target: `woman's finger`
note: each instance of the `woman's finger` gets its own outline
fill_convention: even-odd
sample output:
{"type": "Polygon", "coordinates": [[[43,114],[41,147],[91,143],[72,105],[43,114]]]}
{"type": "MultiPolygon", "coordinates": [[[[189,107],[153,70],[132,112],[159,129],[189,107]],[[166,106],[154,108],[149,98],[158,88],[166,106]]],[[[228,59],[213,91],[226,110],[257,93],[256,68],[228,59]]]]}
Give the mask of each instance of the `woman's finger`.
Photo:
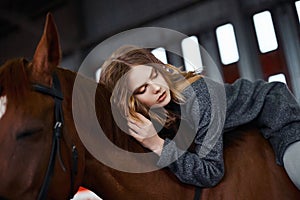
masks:
{"type": "Polygon", "coordinates": [[[128,124],[129,128],[134,130],[134,131],[138,133],[141,128],[135,123],[131,122],[126,123],[128,124]]]}
{"type": "Polygon", "coordinates": [[[129,133],[127,133],[138,141],[140,142],[143,141],[144,137],[139,135],[140,134],[137,134],[134,130],[130,129],[129,128],[129,133]]]}
{"type": "Polygon", "coordinates": [[[140,121],[129,118],[128,117],[128,122],[132,123],[133,124],[134,124],[140,128],[144,128],[150,124],[151,124],[151,121],[150,121],[146,118],[140,121]]]}

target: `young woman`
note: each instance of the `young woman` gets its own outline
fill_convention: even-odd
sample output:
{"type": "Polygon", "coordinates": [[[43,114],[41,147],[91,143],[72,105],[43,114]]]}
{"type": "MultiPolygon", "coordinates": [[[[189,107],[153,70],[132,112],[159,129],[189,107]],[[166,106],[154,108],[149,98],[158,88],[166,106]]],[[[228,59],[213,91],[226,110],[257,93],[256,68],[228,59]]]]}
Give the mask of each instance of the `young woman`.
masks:
{"type": "Polygon", "coordinates": [[[254,121],[259,127],[265,138],[269,140],[274,150],[277,164],[283,165],[291,179],[300,190],[300,131],[300,106],[285,85],[281,83],[268,83],[261,80],[254,82],[241,79],[232,84],[220,84],[193,72],[184,72],[169,64],[164,64],[159,60],[148,50],[129,46],[125,46],[117,50],[103,65],[100,80],[112,93],[111,102],[117,106],[122,114],[128,120],[129,133],[145,147],[156,153],[159,157],[157,165],[161,167],[167,166],[182,182],[203,187],[211,187],[217,184],[222,178],[224,174],[223,151],[223,132],[254,121]],[[180,141],[176,141],[169,138],[162,139],[158,133],[162,131],[169,132],[175,131],[174,127],[179,128],[181,122],[185,122],[193,136],[193,152],[180,147],[180,141]],[[162,130],[156,127],[157,122],[163,126],[162,130]]]}

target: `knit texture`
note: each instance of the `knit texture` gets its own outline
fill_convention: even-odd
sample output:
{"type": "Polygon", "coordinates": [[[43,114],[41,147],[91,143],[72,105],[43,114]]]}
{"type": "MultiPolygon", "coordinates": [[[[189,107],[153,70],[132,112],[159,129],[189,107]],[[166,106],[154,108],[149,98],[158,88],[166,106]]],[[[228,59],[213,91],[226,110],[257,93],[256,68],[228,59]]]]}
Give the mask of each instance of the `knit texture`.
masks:
{"type": "Polygon", "coordinates": [[[173,140],[166,138],[161,155],[157,163],[158,167],[168,167],[182,182],[202,187],[211,187],[217,184],[222,178],[224,174],[223,147],[223,132],[251,122],[256,121],[258,126],[264,137],[270,141],[275,153],[277,163],[282,165],[282,159],[284,152],[288,145],[300,140],[300,108],[298,103],[285,84],[277,82],[270,83],[260,80],[253,82],[244,79],[240,79],[232,84],[221,84],[213,81],[207,78],[201,78],[183,91],[186,101],[180,105],[181,113],[181,122],[178,137],[173,140]],[[188,142],[194,143],[195,147],[195,152],[187,151],[187,145],[179,145],[181,137],[184,133],[188,135],[188,142]]]}

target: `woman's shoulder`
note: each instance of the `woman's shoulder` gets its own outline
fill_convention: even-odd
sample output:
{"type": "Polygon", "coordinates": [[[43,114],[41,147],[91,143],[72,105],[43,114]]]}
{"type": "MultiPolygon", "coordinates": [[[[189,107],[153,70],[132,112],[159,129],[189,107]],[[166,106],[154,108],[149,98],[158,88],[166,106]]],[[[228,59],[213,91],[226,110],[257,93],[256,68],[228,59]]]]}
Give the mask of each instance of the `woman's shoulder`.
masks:
{"type": "Polygon", "coordinates": [[[207,101],[209,101],[209,91],[204,77],[201,77],[192,82],[186,87],[184,89],[182,92],[182,96],[183,95],[185,99],[184,104],[188,106],[196,105],[200,105],[207,101]]]}
{"type": "Polygon", "coordinates": [[[208,93],[212,90],[221,89],[219,88],[224,88],[224,84],[217,81],[213,80],[208,77],[202,76],[198,76],[197,78],[193,79],[191,80],[193,81],[187,80],[189,81],[189,85],[186,87],[185,87],[183,91],[182,90],[183,95],[190,95],[191,93],[192,92],[198,95],[204,95],[204,93],[208,93]]]}
{"type": "Polygon", "coordinates": [[[192,89],[201,88],[202,85],[203,87],[205,83],[204,78],[205,77],[201,76],[197,75],[198,76],[194,76],[186,79],[185,83],[182,86],[182,92],[183,94],[188,93],[192,89]]]}
{"type": "Polygon", "coordinates": [[[188,87],[184,90],[182,94],[186,97],[187,101],[186,103],[190,103],[195,105],[195,102],[198,102],[199,106],[201,107],[209,105],[215,105],[215,107],[219,107],[221,105],[225,105],[226,103],[226,98],[225,85],[219,81],[213,80],[207,77],[202,77],[194,82],[188,87]]]}

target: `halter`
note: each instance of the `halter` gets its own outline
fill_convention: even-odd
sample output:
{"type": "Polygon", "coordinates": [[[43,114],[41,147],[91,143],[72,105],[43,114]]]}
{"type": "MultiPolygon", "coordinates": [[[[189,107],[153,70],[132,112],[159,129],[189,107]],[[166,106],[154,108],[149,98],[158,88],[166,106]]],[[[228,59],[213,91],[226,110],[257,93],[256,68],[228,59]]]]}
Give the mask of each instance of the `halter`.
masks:
{"type": "MultiPolygon", "coordinates": [[[[66,169],[62,160],[60,150],[60,140],[62,136],[62,128],[64,124],[63,114],[62,109],[62,105],[63,95],[61,91],[60,82],[55,72],[53,75],[53,83],[51,88],[38,84],[34,84],[32,85],[35,91],[48,95],[52,96],[54,99],[55,106],[54,104],[55,120],[53,134],[53,140],[52,144],[50,157],[49,162],[44,180],[40,192],[38,196],[38,200],[42,200],[46,198],[51,178],[52,178],[54,171],[56,156],[57,155],[61,166],[64,172],[66,169]]],[[[72,158],[71,179],[70,198],[74,197],[73,196],[74,190],[74,178],[77,173],[77,166],[78,154],[75,144],[72,147],[72,158]]]]}

